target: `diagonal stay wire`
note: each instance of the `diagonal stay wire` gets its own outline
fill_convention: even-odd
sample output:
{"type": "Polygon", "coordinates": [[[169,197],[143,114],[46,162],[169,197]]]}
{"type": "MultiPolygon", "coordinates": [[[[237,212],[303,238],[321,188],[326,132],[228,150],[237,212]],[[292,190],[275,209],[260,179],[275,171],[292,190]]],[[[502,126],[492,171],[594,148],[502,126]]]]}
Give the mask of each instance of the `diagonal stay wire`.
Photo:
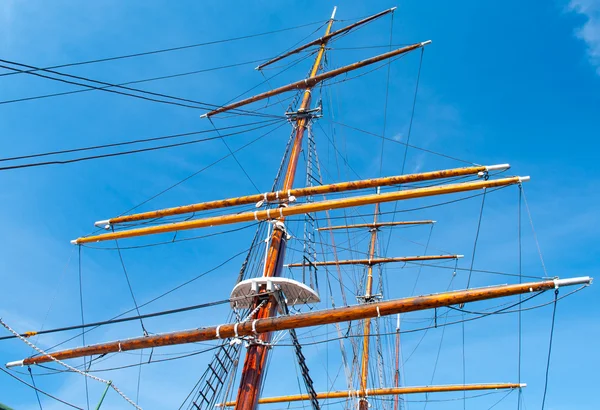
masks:
{"type": "MultiPolygon", "coordinates": [[[[85,322],[84,317],[83,292],[82,281],[82,259],[81,246],[78,246],[78,267],[79,289],[80,310],[81,314],[81,323],[83,326],[85,322]]],[[[87,408],[89,410],[90,405],[89,402],[89,395],[88,382],[87,377],[84,378],[85,384],[85,389],[87,408]]],[[[83,359],[84,363],[84,370],[88,371],[87,359],[84,355],[83,359]]],[[[85,335],[83,332],[81,335],[83,344],[85,347],[85,335]]],[[[91,367],[91,361],[90,364],[91,367]]]]}
{"type": "MultiPolygon", "coordinates": [[[[128,87],[111,83],[50,70],[39,69],[39,70],[60,76],[93,83],[103,85],[103,87],[95,86],[80,82],[51,76],[8,66],[0,65],[0,68],[26,73],[38,77],[95,90],[141,99],[148,101],[178,106],[195,109],[210,110],[222,107],[219,105],[183,98],[136,88],[128,87]],[[153,97],[160,97],[170,99],[176,101],[170,101],[153,97]],[[132,92],[127,92],[114,90],[112,88],[121,89],[132,92]],[[133,93],[138,93],[150,95],[150,97],[133,93]]],[[[266,117],[276,117],[276,116],[238,109],[234,111],[240,115],[250,115],[266,117]]],[[[23,67],[37,69],[37,67],[17,62],[0,59],[1,62],[23,67]]],[[[36,97],[29,97],[31,98],[18,99],[18,101],[24,101],[38,98],[36,97]]],[[[17,102],[16,100],[9,100],[1,102],[3,104],[17,102]]]]}
{"type": "Polygon", "coordinates": [[[33,385],[32,385],[7,371],[1,367],[0,366],[0,371],[1,371],[23,384],[46,396],[66,405],[67,406],[80,410],[85,410],[81,408],[65,401],[42,390],[33,385]]]}
{"type": "MultiPolygon", "coordinates": [[[[124,261],[121,250],[119,245],[118,240],[115,239],[115,244],[119,258],[123,271],[128,287],[131,296],[138,316],[141,316],[138,304],[137,303],[132,287],[126,267],[124,261]]],[[[144,325],[143,321],[140,317],[140,324],[144,335],[147,336],[148,334],[147,330],[144,325]]],[[[138,392],[139,390],[139,380],[138,382],[138,392]]],[[[113,233],[115,228],[112,228],[113,233]]]]}
{"type": "MultiPolygon", "coordinates": [[[[391,73],[392,59],[389,59],[388,61],[385,99],[383,115],[384,115],[383,124],[382,137],[385,137],[387,125],[388,102],[389,98],[390,78],[391,73]]],[[[385,140],[386,139],[382,138],[381,145],[380,159],[379,170],[379,176],[382,177],[383,164],[384,150],[385,140]]],[[[392,51],[393,36],[394,18],[394,14],[392,11],[391,17],[390,28],[389,51],[392,51]]]]}
{"type": "MultiPolygon", "coordinates": [[[[101,89],[124,86],[168,79],[181,77],[230,68],[251,64],[265,60],[263,59],[259,59],[239,63],[235,63],[208,68],[161,76],[129,81],[112,85],[107,85],[99,88],[101,89]]],[[[49,98],[82,93],[96,90],[93,88],[84,88],[75,90],[60,92],[45,94],[29,97],[25,97],[14,99],[0,101],[0,105],[49,98]]],[[[10,74],[16,74],[19,72],[11,72],[10,74]]]]}
{"type": "MultiPolygon", "coordinates": [[[[231,156],[231,154],[228,154],[216,160],[210,164],[191,174],[179,181],[166,188],[161,191],[122,213],[119,216],[126,214],[140,207],[153,200],[174,188],[183,183],[194,177],[207,169],[217,164],[222,161],[231,156]]],[[[288,122],[284,121],[278,126],[270,130],[251,141],[244,145],[233,151],[236,153],[242,150],[252,144],[272,133],[280,128],[288,122]]]]}
{"type": "Polygon", "coordinates": [[[256,190],[256,191],[260,193],[259,189],[245,169],[240,162],[232,150],[229,145],[221,135],[218,129],[215,125],[210,117],[208,117],[209,122],[210,122],[220,139],[226,147],[229,152],[244,174],[249,181],[256,190]]]}
{"type": "MultiPolygon", "coordinates": [[[[241,255],[248,252],[248,248],[242,251],[237,253],[218,265],[211,268],[188,280],[153,298],[139,305],[140,308],[148,305],[166,296],[183,287],[220,268],[229,262],[241,255]]],[[[84,327],[91,327],[91,329],[83,331],[83,332],[72,337],[64,341],[54,345],[47,350],[53,349],[86,333],[100,326],[102,323],[96,323],[84,327]]],[[[135,310],[136,309],[130,309],[109,319],[110,321],[114,321],[135,310]]],[[[124,318],[120,321],[139,320],[138,316],[133,318],[124,318]]],[[[141,318],[153,317],[152,314],[145,314],[141,318]]],[[[197,306],[203,306],[202,304],[197,306]]],[[[47,331],[43,333],[48,333],[47,331]]]]}
{"type": "Polygon", "coordinates": [[[28,366],[28,372],[29,372],[32,384],[35,391],[37,400],[40,410],[44,410],[43,409],[40,398],[38,389],[37,389],[31,368],[32,367],[28,366]]]}
{"type": "MultiPolygon", "coordinates": [[[[172,139],[194,135],[209,133],[213,133],[215,130],[204,130],[173,134],[156,137],[143,138],[139,139],[114,143],[97,145],[45,152],[40,152],[32,154],[22,155],[10,157],[0,158],[0,162],[12,161],[26,159],[36,158],[55,155],[93,150],[116,147],[163,140],[172,139]]],[[[225,130],[261,124],[269,125],[280,120],[266,120],[230,126],[220,128],[220,130],[225,130]]],[[[216,139],[219,137],[215,137],[211,139],[216,139]]]]}
{"type": "MultiPolygon", "coordinates": [[[[407,136],[400,175],[404,175],[405,168],[410,139],[414,118],[417,99],[422,67],[424,51],[424,48],[421,48],[421,52],[419,61],[419,65],[415,88],[413,100],[407,136]]],[[[385,250],[385,254],[387,254],[390,246],[392,235],[390,230],[385,250]]],[[[396,221],[395,220],[396,212],[398,205],[398,200],[394,204],[394,211],[392,217],[392,222],[396,221]]],[[[385,136],[383,135],[380,137],[385,138],[385,136]]]]}
{"type": "Polygon", "coordinates": [[[521,188],[522,194],[523,199],[528,215],[529,220],[534,238],[535,239],[536,247],[538,252],[542,267],[546,276],[547,276],[547,270],[544,261],[539,243],[537,236],[537,234],[534,228],[532,217],[528,204],[525,193],[524,188],[520,184],[521,188]]]}
{"type": "MultiPolygon", "coordinates": [[[[38,77],[73,85],[84,87],[91,89],[104,91],[110,93],[127,96],[154,102],[178,106],[195,109],[208,109],[210,108],[198,106],[199,104],[206,105],[210,105],[205,103],[188,100],[190,102],[197,105],[191,105],[173,101],[169,101],[151,97],[118,91],[105,87],[100,87],[55,77],[21,69],[0,64],[0,68],[11,70],[16,72],[25,73],[38,77]]],[[[129,87],[117,86],[118,85],[84,78],[77,76],[73,76],[47,70],[40,70],[56,74],[63,75],[105,85],[109,85],[112,87],[128,89],[138,92],[147,93],[152,95],[156,95],[160,94],[137,89],[133,89],[129,87]]],[[[33,66],[1,59],[0,62],[22,66],[38,70],[38,68],[33,66]]],[[[178,97],[167,96],[163,94],[162,97],[170,98],[176,100],[185,100],[178,97]]],[[[13,101],[5,101],[4,104],[8,103],[13,101]]]]}
{"type": "Polygon", "coordinates": [[[553,336],[555,324],[556,311],[558,298],[559,290],[555,288],[554,296],[554,300],[552,318],[551,328],[550,335],[548,352],[546,368],[545,373],[545,379],[543,397],[542,401],[541,410],[544,410],[545,406],[549,375],[550,363],[552,348],[553,340],[553,336]]]}
{"type": "Polygon", "coordinates": [[[341,126],[347,128],[369,135],[379,138],[383,138],[387,141],[393,142],[414,149],[432,154],[438,156],[453,160],[467,164],[473,165],[477,165],[476,163],[455,157],[431,150],[393,139],[391,138],[383,137],[379,134],[372,132],[350,125],[346,124],[323,117],[324,120],[341,126]]]}
{"type": "MultiPolygon", "coordinates": [[[[45,67],[43,68],[44,70],[91,64],[97,63],[137,57],[162,53],[176,51],[204,46],[236,41],[251,38],[263,36],[297,29],[315,25],[318,24],[323,24],[324,20],[323,20],[286,28],[274,30],[266,32],[240,36],[227,39],[216,40],[174,47],[143,52],[133,53],[125,55],[81,61],[45,67]]],[[[17,73],[2,73],[0,77],[10,75],[19,74],[17,73]]]]}
{"type": "Polygon", "coordinates": [[[257,127],[250,129],[215,137],[211,137],[189,141],[151,147],[105,154],[101,154],[84,157],[75,158],[67,160],[59,160],[30,163],[0,167],[0,171],[28,168],[52,165],[62,165],[85,161],[133,154],[177,147],[189,145],[208,141],[217,139],[221,139],[225,136],[235,135],[245,133],[250,131],[264,128],[268,126],[277,124],[277,121],[266,126],[257,127]]]}
{"type": "Polygon", "coordinates": [[[483,190],[482,200],[476,232],[473,248],[472,255],[466,289],[469,289],[471,280],[472,272],[473,270],[477,247],[480,231],[482,219],[484,209],[487,190],[485,187],[483,190]]]}

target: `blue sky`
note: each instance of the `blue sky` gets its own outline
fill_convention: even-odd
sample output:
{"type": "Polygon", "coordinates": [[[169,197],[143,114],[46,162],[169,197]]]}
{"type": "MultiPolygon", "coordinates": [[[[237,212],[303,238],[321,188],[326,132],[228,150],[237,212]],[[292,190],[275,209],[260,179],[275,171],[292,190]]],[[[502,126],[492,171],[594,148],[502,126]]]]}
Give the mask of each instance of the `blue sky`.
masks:
{"type": "MultiPolygon", "coordinates": [[[[512,163],[511,174],[532,175],[525,191],[548,274],[566,277],[595,274],[598,266],[599,136],[600,128],[600,1],[576,0],[487,3],[477,2],[339,2],[337,18],[350,21],[398,5],[393,22],[393,42],[400,45],[432,39],[424,54],[410,143],[475,163],[512,163]]],[[[66,165],[0,172],[2,226],[0,269],[3,287],[0,317],[20,331],[80,323],[77,251],[68,241],[91,230],[93,221],[121,213],[228,153],[220,140],[168,150],[66,165]]],[[[121,55],[275,30],[327,19],[335,2],[242,2],[230,3],[108,1],[83,3],[5,0],[0,6],[0,58],[40,66],[121,55]]],[[[199,118],[199,111],[95,91],[0,106],[0,151],[3,157],[206,129],[211,126],[199,118]]],[[[331,119],[379,134],[383,129],[387,73],[385,68],[355,80],[329,87],[323,95],[325,116],[314,130],[326,182],[379,175],[381,139],[332,125],[331,119]],[[336,154],[327,140],[335,135],[353,170],[336,170],[336,154]]],[[[559,303],[546,409],[595,409],[596,368],[600,365],[597,286],[593,286],[559,303]]],[[[267,36],[182,51],[63,69],[69,73],[117,83],[271,57],[307,37],[319,27],[314,25],[267,36]]],[[[234,234],[164,246],[122,252],[137,299],[143,302],[247,249],[254,231],[250,228],[234,234]]],[[[516,316],[507,314],[466,324],[467,382],[516,381],[516,316]]],[[[517,269],[517,187],[487,197],[474,267],[514,273],[517,269]]],[[[118,258],[114,251],[84,249],[82,259],[86,321],[102,320],[133,307],[118,258]]],[[[249,64],[233,68],[138,85],[144,89],[220,105],[264,80],[249,64]]],[[[444,251],[466,255],[460,266],[469,267],[481,198],[443,207],[403,213],[402,218],[435,219],[429,253],[444,251]]],[[[186,395],[204,369],[209,354],[143,367],[139,401],[143,408],[170,408],[186,395]]],[[[231,157],[142,207],[146,210],[255,192],[231,157]]],[[[524,313],[523,342],[523,375],[526,409],[540,407],[551,317],[551,306],[524,313]]],[[[391,65],[386,137],[406,142],[420,53],[413,53],[391,65]]],[[[243,258],[239,257],[199,281],[143,309],[147,312],[227,298],[243,258]]],[[[238,153],[238,158],[261,191],[269,190],[290,130],[284,127],[238,153]]],[[[389,44],[390,18],[385,18],[338,41],[328,56],[328,67],[336,67],[383,52],[385,48],[347,50],[343,48],[389,44]]],[[[443,331],[434,329],[419,343],[422,332],[404,336],[404,355],[414,352],[405,365],[407,385],[429,384],[443,331]]],[[[343,376],[334,380],[340,363],[338,343],[329,343],[305,351],[319,389],[344,387],[343,376]]],[[[77,87],[23,75],[0,77],[0,101],[71,90],[77,87]]],[[[462,383],[460,326],[449,326],[445,331],[434,383],[462,383]]],[[[148,321],[152,333],[222,323],[229,312],[221,307],[148,321]]],[[[296,393],[298,389],[289,348],[276,348],[264,395],[296,393]]],[[[36,376],[38,386],[81,407],[85,404],[84,384],[79,376],[36,376]]],[[[430,229],[421,227],[395,231],[388,255],[421,254],[430,229]]],[[[0,401],[21,410],[39,408],[33,391],[0,374],[0,401]]],[[[386,269],[387,297],[408,296],[415,283],[417,269],[397,266],[386,269]]],[[[523,267],[527,275],[544,275],[526,212],[523,219],[523,267]]],[[[412,172],[462,166],[457,162],[409,149],[406,170],[412,172]]],[[[423,269],[415,293],[437,292],[448,288],[452,270],[423,269]]],[[[88,343],[140,335],[138,323],[90,332],[88,343]]],[[[384,175],[400,174],[403,146],[386,141],[381,169],[384,175]]],[[[130,396],[135,397],[138,369],[99,374],[110,378],[130,396]]],[[[22,358],[31,352],[18,341],[0,341],[0,363],[22,358]]],[[[309,66],[307,60],[270,81],[274,87],[303,78],[309,66]]],[[[473,287],[508,282],[512,277],[474,274],[473,287]]],[[[488,408],[503,396],[495,395],[467,401],[468,408],[488,408]]],[[[431,318],[431,311],[407,317],[406,328],[420,327],[431,318]]],[[[121,355],[106,362],[107,367],[138,362],[139,355],[121,355]]],[[[229,138],[229,143],[237,149],[257,136],[256,132],[229,138]]],[[[114,391],[107,397],[106,408],[127,408],[114,391]]],[[[61,341],[63,334],[36,339],[42,348],[61,341]]],[[[95,405],[103,386],[90,381],[90,402],[95,405]]],[[[429,403],[426,408],[462,408],[462,402],[429,403]]],[[[516,408],[515,392],[494,409],[516,408]]],[[[334,327],[315,330],[316,340],[333,335],[334,327]]],[[[451,284],[457,289],[465,286],[466,275],[460,272],[451,284]]],[[[430,200],[400,204],[401,210],[437,202],[430,200]]],[[[146,243],[171,237],[123,241],[122,246],[146,243]]],[[[44,409],[63,408],[42,397],[44,409]]],[[[179,346],[164,352],[191,351],[197,347],[179,346]]],[[[350,284],[358,271],[344,271],[350,284]]],[[[553,297],[549,293],[538,298],[547,303],[553,297]]],[[[424,403],[410,403],[410,408],[424,408],[424,403]]],[[[224,119],[215,121],[220,127],[230,123],[224,119]]],[[[282,114],[276,105],[269,112],[282,114]]]]}

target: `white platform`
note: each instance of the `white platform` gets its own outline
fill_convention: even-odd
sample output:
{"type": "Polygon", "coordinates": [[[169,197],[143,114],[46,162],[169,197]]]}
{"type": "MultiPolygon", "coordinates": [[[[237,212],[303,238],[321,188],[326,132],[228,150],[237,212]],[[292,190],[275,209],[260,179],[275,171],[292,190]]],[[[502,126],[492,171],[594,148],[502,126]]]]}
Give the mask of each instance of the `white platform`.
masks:
{"type": "Polygon", "coordinates": [[[319,295],[310,287],[300,282],[287,278],[275,277],[265,278],[261,277],[244,280],[237,284],[232,291],[230,296],[232,300],[230,303],[232,308],[251,308],[253,304],[253,298],[258,292],[260,286],[265,285],[268,292],[281,290],[285,296],[288,306],[300,304],[319,303],[320,299],[319,295]]]}

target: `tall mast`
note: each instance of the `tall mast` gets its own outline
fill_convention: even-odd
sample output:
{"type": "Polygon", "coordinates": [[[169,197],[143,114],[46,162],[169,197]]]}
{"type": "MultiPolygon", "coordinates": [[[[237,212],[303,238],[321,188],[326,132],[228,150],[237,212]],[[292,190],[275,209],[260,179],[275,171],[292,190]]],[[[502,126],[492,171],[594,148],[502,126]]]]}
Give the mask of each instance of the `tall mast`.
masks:
{"type": "MultiPolygon", "coordinates": [[[[368,410],[368,402],[366,397],[368,374],[369,348],[370,337],[371,319],[367,318],[364,322],[363,337],[363,346],[361,366],[361,371],[360,390],[363,394],[359,402],[359,410],[368,410]]],[[[368,265],[364,299],[364,303],[370,303],[373,298],[372,292],[373,276],[373,264],[368,265]]],[[[374,255],[377,238],[377,227],[373,227],[371,230],[371,235],[369,249],[369,260],[373,259],[374,255]]],[[[377,225],[377,219],[379,211],[379,203],[376,203],[374,212],[373,225],[377,225]]],[[[379,188],[377,192],[379,194],[379,188]]]]}
{"type": "MultiPolygon", "coordinates": [[[[269,350],[268,344],[271,340],[272,333],[266,333],[259,336],[257,343],[251,344],[248,348],[243,367],[236,403],[235,410],[255,410],[264,376],[264,370],[269,350]]],[[[286,245],[283,229],[273,229],[265,264],[264,277],[280,276],[286,245]]],[[[293,187],[298,161],[302,146],[303,137],[309,121],[306,116],[298,116],[296,123],[296,133],[283,183],[282,190],[288,190],[293,187]]],[[[255,317],[261,319],[274,316],[277,308],[276,302],[270,296],[266,305],[260,308],[255,317]]],[[[315,77],[319,69],[325,51],[326,39],[321,44],[311,70],[309,78],[315,77]]],[[[306,87],[298,112],[306,112],[310,107],[312,86],[306,87]]],[[[336,7],[334,9],[324,35],[330,34],[335,15],[336,7]]]]}

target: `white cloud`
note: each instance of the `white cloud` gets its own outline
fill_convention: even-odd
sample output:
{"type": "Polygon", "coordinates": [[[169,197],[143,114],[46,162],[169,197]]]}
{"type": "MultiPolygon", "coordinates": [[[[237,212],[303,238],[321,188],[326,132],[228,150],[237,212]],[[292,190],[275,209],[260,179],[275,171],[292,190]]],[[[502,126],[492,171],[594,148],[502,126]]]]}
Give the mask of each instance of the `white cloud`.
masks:
{"type": "Polygon", "coordinates": [[[568,7],[570,11],[580,14],[586,17],[587,19],[584,24],[576,29],[575,33],[577,37],[581,39],[586,43],[588,56],[591,64],[595,66],[598,74],[600,75],[600,0],[571,0],[568,7]]]}

